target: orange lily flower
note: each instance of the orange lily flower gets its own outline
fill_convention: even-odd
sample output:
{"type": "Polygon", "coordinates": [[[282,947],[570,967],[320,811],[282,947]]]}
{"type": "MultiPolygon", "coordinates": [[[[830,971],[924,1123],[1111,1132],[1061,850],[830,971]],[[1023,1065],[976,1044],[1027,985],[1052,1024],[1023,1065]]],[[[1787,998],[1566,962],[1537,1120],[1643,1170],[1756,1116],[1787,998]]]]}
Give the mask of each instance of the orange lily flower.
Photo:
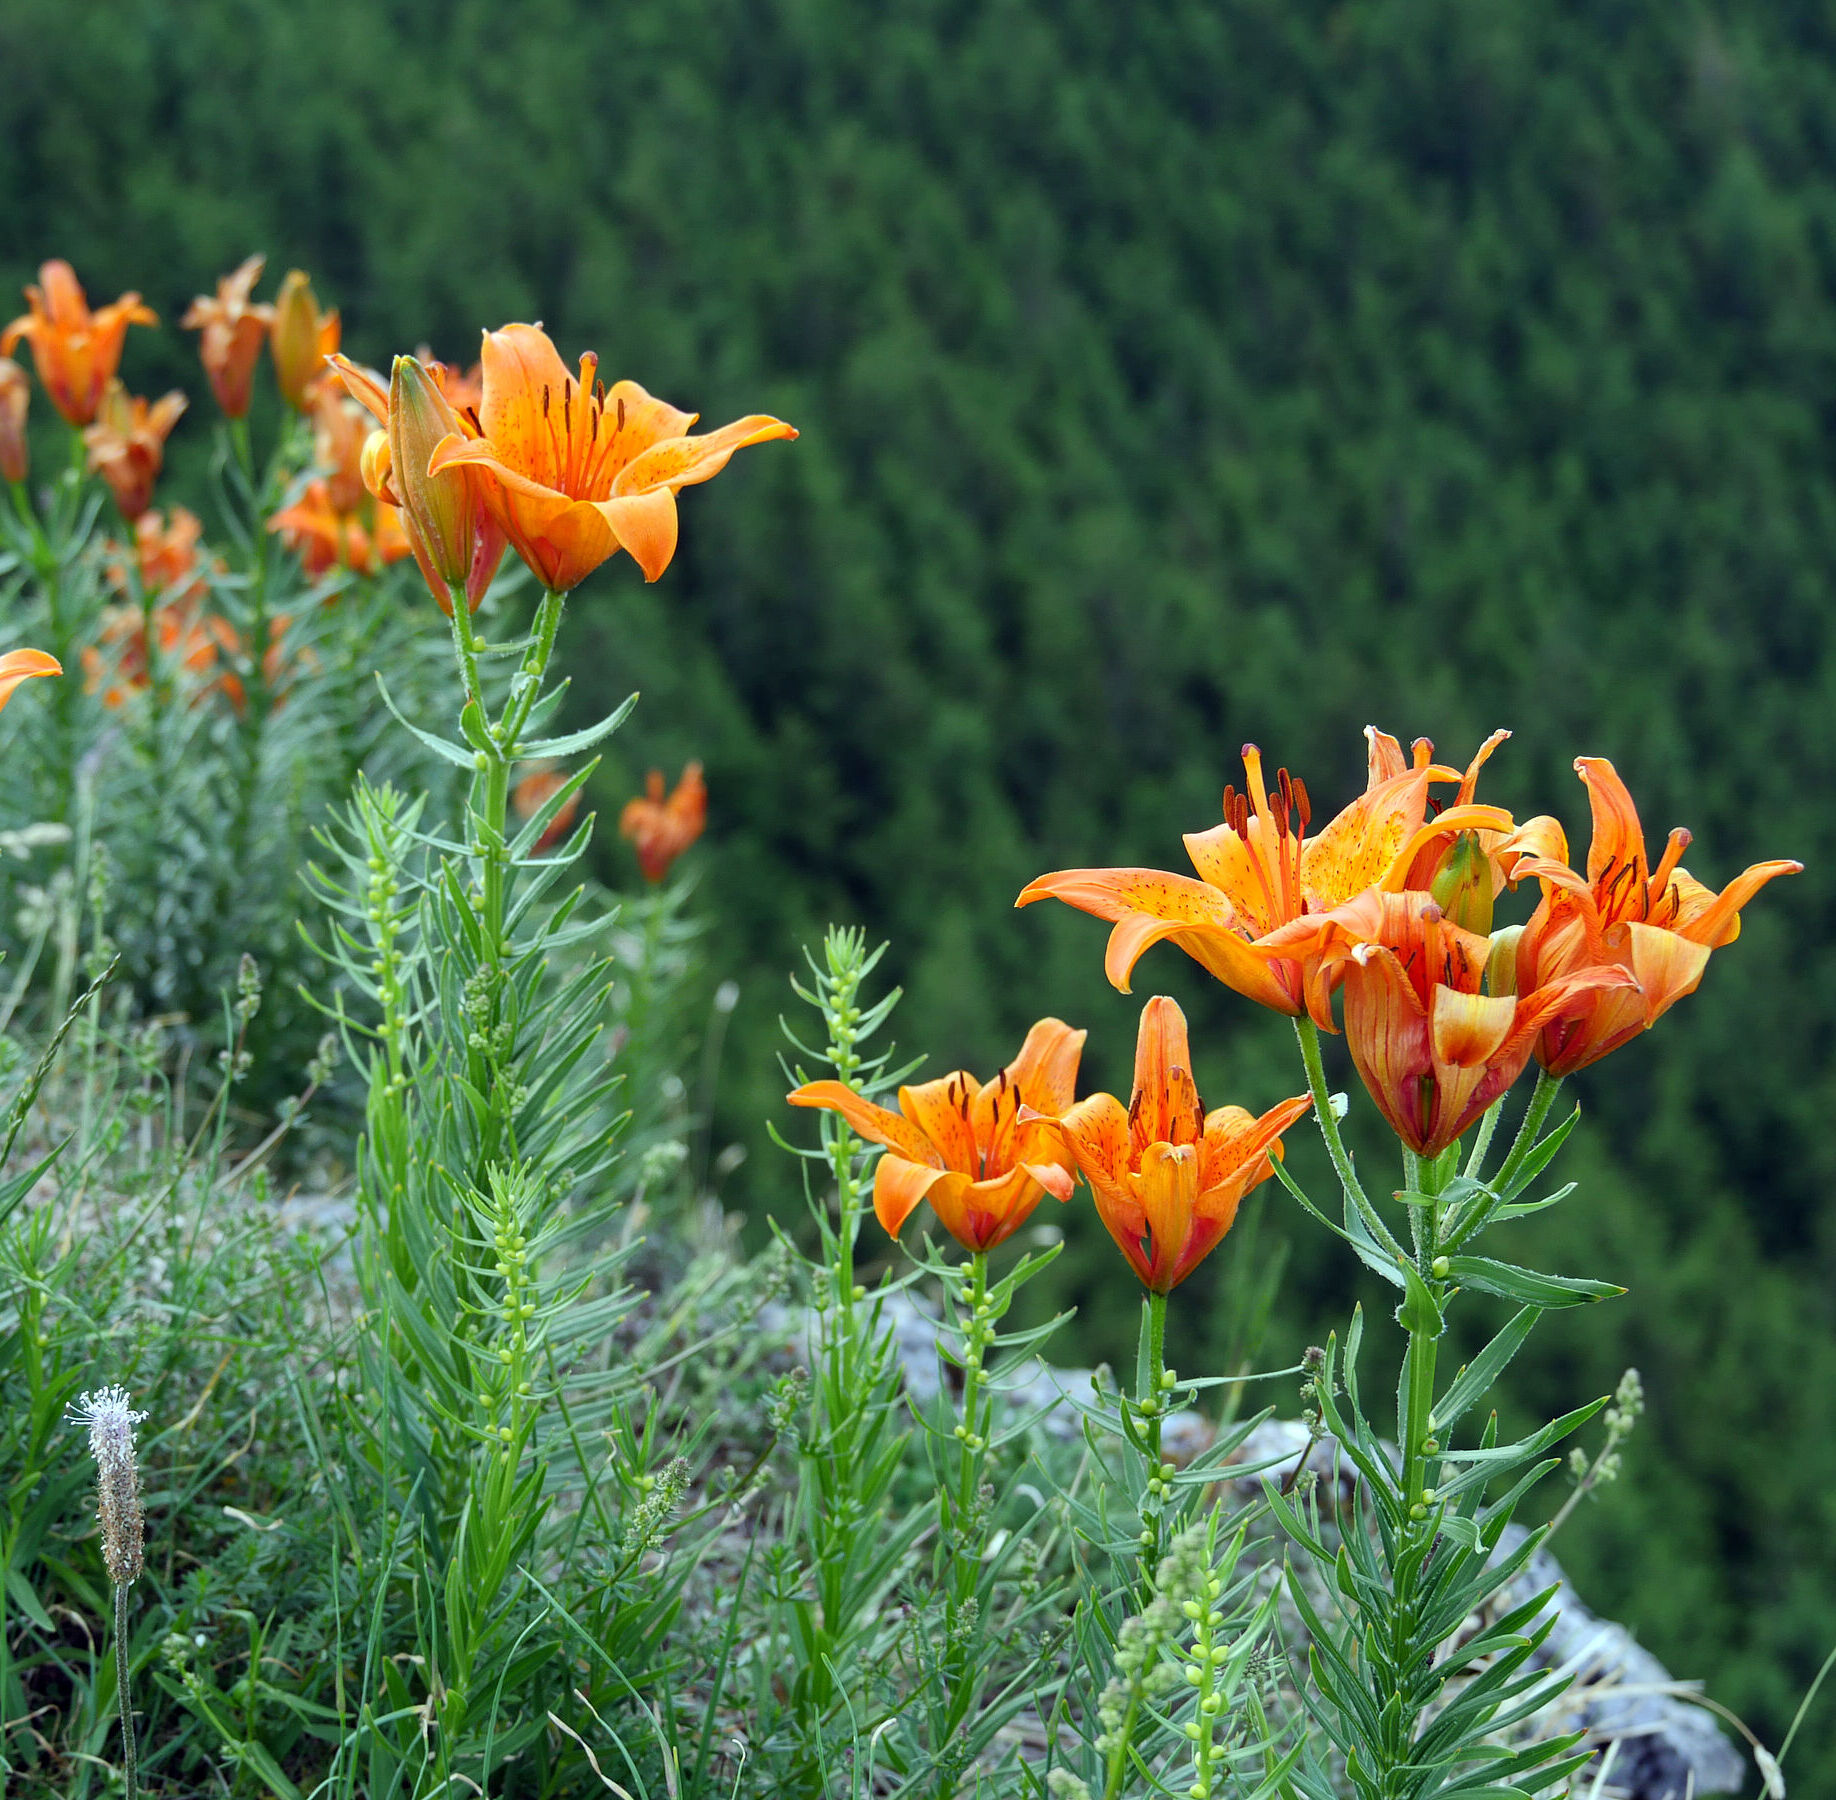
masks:
{"type": "MultiPolygon", "coordinates": [[[[145,616],[139,605],[127,604],[104,608],[98,642],[82,650],[86,691],[100,694],[103,705],[111,710],[122,708],[134,694],[150,688],[145,616]]],[[[170,600],[154,609],[153,624],[161,656],[176,665],[181,674],[199,681],[194,701],[234,681],[239,705],[240,684],[232,674],[216,674],[222,652],[236,648],[236,635],[225,620],[203,614],[196,606],[170,600]]]]}
{"type": "Polygon", "coordinates": [[[339,355],[329,359],[350,393],[381,426],[366,439],[360,461],[363,484],[380,503],[396,510],[419,568],[442,611],[452,616],[451,584],[463,582],[470,610],[477,610],[507,547],[503,533],[483,503],[477,478],[466,470],[436,476],[426,470],[433,449],[449,432],[474,430],[471,415],[455,412],[433,374],[414,358],[397,357],[388,386],[372,372],[339,355]]]}
{"type": "Polygon", "coordinates": [[[619,835],[633,841],[642,872],[652,884],[663,882],[675,860],[699,838],[706,824],[707,794],[700,761],[691,761],[665,800],[663,772],[653,769],[648,773],[646,795],[629,800],[620,814],[619,835]]]}
{"type": "Polygon", "coordinates": [[[1325,912],[1372,886],[1400,888],[1421,855],[1437,851],[1449,835],[1467,829],[1510,832],[1511,816],[1497,808],[1470,804],[1471,784],[1492,745],[1482,750],[1467,774],[1431,763],[1432,743],[1417,740],[1412,767],[1404,765],[1397,741],[1368,727],[1368,777],[1366,791],[1309,840],[1311,804],[1306,785],[1280,769],[1271,797],[1256,745],[1243,747],[1247,793],[1225,788],[1223,824],[1183,838],[1199,878],[1140,868],[1064,870],[1038,877],[1017,896],[1016,907],[1053,897],[1113,923],[1104,966],[1113,985],[1127,993],[1132,969],[1145,950],[1164,939],[1174,942],[1217,979],[1262,1005],[1294,1017],[1306,1007],[1325,1028],[1332,1029],[1329,998],[1319,983],[1317,960],[1298,952],[1275,957],[1264,950],[1270,934],[1300,918],[1325,912]],[[1438,782],[1462,782],[1462,801],[1428,820],[1429,786],[1438,782]]]}
{"type": "MultiPolygon", "coordinates": [[[[263,674],[276,711],[283,703],[283,696],[295,675],[317,666],[317,659],[308,648],[289,655],[286,639],[292,623],[290,615],[276,612],[269,620],[270,641],[262,661],[263,674]]],[[[241,676],[234,668],[227,668],[213,686],[222,692],[239,715],[246,709],[246,692],[241,676]]],[[[207,622],[227,656],[240,657],[243,653],[240,637],[226,620],[214,618],[207,622]]]]}
{"type": "Polygon", "coordinates": [[[185,395],[175,389],[150,405],[142,398],[129,396],[118,379],[110,381],[95,422],[84,429],[88,467],[104,478],[124,519],[136,521],[150,508],[155,482],[162,468],[165,441],[189,404],[185,395]]]}
{"type": "Polygon", "coordinates": [[[374,529],[366,529],[360,511],[341,511],[335,503],[331,482],[316,479],[309,483],[298,501],[272,516],[267,529],[282,534],[285,543],[300,556],[306,574],[315,579],[339,565],[365,575],[411,554],[412,547],[395,508],[373,501],[374,529]]]}
{"type": "Polygon", "coordinates": [[[270,304],[252,302],[249,296],[264,267],[265,257],[258,253],[247,258],[234,272],[219,279],[216,296],[197,296],[182,320],[184,328],[201,330],[200,355],[217,401],[225,416],[236,420],[246,416],[251,400],[254,367],[275,318],[270,304]]]}
{"type": "MultiPolygon", "coordinates": [[[[512,792],[512,803],[519,817],[526,820],[534,817],[569,777],[559,765],[547,760],[529,765],[528,771],[520,778],[512,792]]],[[[580,795],[577,789],[562,804],[537,839],[533,851],[539,855],[551,848],[565,836],[577,812],[580,795]]]]}
{"type": "Polygon", "coordinates": [[[351,399],[338,379],[331,379],[315,393],[311,409],[314,431],[314,462],[326,477],[333,509],[341,513],[358,513],[371,498],[363,478],[361,457],[372,428],[365,408],[351,399]]]}
{"type": "Polygon", "coordinates": [[[70,424],[81,427],[93,422],[109,381],[116,373],[129,324],[157,324],[157,317],[133,291],[93,313],[69,263],[53,259],[40,266],[40,284],[25,287],[30,313],[12,321],[0,335],[0,356],[8,356],[22,338],[31,342],[37,373],[54,405],[70,424]]]}
{"type": "Polygon", "coordinates": [[[1231,1229],[1243,1197],[1273,1174],[1273,1161],[1283,1156],[1281,1137],[1312,1105],[1306,1094],[1285,1100],[1258,1119],[1237,1105],[1206,1112],[1190,1072],[1188,1026],[1180,1007],[1168,997],[1154,997],[1143,1007],[1130,1105],[1106,1093],[1095,1094],[1063,1111],[1051,1124],[1092,1191],[1100,1218],[1142,1283],[1152,1292],[1166,1294],[1183,1282],[1231,1229]]]}
{"type": "Polygon", "coordinates": [[[0,478],[13,483],[24,483],[30,466],[26,429],[30,400],[29,382],[22,367],[10,358],[0,356],[0,478]]]}
{"type": "MultiPolygon", "coordinates": [[[[199,568],[198,544],[203,530],[199,521],[188,509],[174,506],[167,515],[156,511],[145,512],[135,522],[133,551],[143,591],[163,594],[170,600],[194,601],[204,594],[207,582],[199,568]]],[[[120,592],[129,592],[130,584],[125,549],[112,543],[108,546],[114,557],[106,567],[110,585],[120,592]]]]}
{"type": "Polygon", "coordinates": [[[1553,855],[1521,863],[1519,872],[1540,878],[1543,898],[1516,943],[1517,985],[1536,986],[1600,965],[1626,971],[1628,981],[1590,993],[1585,1010],[1563,1015],[1543,1028],[1535,1052],[1551,1075],[1564,1076],[1585,1067],[1647,1029],[1677,1001],[1697,988],[1712,950],[1733,942],[1740,930],[1739,911],[1774,877],[1802,872],[1798,860],[1773,860],[1750,866],[1717,895],[1679,866],[1692,834],[1681,828],[1672,831],[1656,869],[1647,862],[1644,836],[1632,798],[1609,760],[1582,756],[1574,765],[1589,792],[1593,824],[1585,878],[1570,868],[1558,827],[1553,855]]]}
{"type": "Polygon", "coordinates": [[[429,469],[436,472],[462,468],[478,472],[485,502],[524,562],[551,591],[569,591],[618,549],[628,550],[652,582],[668,567],[677,543],[676,492],[717,475],[737,448],[798,434],[790,425],[766,415],[751,415],[703,437],[685,435],[697,417],[653,398],[634,382],[620,380],[609,391],[596,382],[597,357],[583,355],[577,380],[567,371],[550,339],[537,327],[514,323],[483,337],[483,398],[472,431],[456,431],[437,446],[429,469]]]}
{"type": "Polygon", "coordinates": [[[792,1105],[837,1111],[860,1136],[887,1147],[875,1170],[874,1205],[879,1222],[895,1238],[919,1202],[928,1200],[941,1225],[969,1252],[987,1251],[1009,1238],[1029,1217],[1047,1191],[1066,1200],[1074,1187],[1069,1155],[1055,1145],[1053,1131],[1041,1118],[1023,1119],[1021,1114],[1055,1115],[1071,1105],[1085,1034],[1049,1017],[1033,1025],[1017,1057],[987,1085],[963,1070],[898,1092],[898,1113],[871,1103],[837,1080],[802,1085],[787,1097],[792,1105]]]}
{"type": "Polygon", "coordinates": [[[4,708],[16,688],[26,679],[62,675],[61,663],[47,653],[35,649],[21,648],[0,655],[0,708],[4,708]]]}
{"type": "Polygon", "coordinates": [[[1615,966],[1581,968],[1524,992],[1486,992],[1496,940],[1461,928],[1427,894],[1371,888],[1327,914],[1302,918],[1271,935],[1270,955],[1303,954],[1315,960],[1323,993],[1343,981],[1345,1033],[1355,1066],[1380,1110],[1405,1146],[1430,1158],[1458,1138],[1520,1075],[1540,1031],[1592,1005],[1597,990],[1634,986],[1632,974],[1615,966]]]}
{"type": "Polygon", "coordinates": [[[341,330],[339,311],[321,312],[307,274],[295,268],[284,278],[273,305],[270,344],[277,384],[284,399],[296,412],[313,413],[315,396],[327,378],[326,358],[338,350],[341,330]]]}

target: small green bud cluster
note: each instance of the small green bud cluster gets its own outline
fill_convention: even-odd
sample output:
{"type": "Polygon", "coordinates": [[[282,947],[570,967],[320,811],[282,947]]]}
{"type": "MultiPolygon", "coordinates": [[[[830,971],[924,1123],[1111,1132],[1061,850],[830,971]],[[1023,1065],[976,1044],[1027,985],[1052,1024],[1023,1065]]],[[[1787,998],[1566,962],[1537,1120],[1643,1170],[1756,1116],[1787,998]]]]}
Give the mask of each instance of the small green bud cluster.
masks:
{"type": "Polygon", "coordinates": [[[259,966],[254,957],[245,952],[239,959],[237,982],[237,999],[234,1005],[234,1014],[239,1024],[246,1026],[259,1010],[262,994],[262,984],[259,966]]]}
{"type": "Polygon", "coordinates": [[[625,1522],[621,1548],[629,1559],[641,1556],[649,1550],[673,1517],[688,1487],[690,1466],[685,1458],[677,1457],[657,1476],[644,1475],[640,1480],[641,1497],[625,1522]]]}
{"type": "Polygon", "coordinates": [[[793,1431],[807,1399],[810,1383],[810,1375],[807,1369],[799,1365],[778,1381],[765,1399],[765,1414],[768,1427],[774,1436],[781,1436],[793,1431]]]}

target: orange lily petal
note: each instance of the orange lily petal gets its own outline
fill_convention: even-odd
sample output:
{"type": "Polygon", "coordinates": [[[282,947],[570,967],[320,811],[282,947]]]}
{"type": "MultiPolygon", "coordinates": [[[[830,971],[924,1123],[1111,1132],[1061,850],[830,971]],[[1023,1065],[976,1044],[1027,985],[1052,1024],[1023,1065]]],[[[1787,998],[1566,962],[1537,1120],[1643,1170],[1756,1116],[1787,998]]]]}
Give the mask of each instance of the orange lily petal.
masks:
{"type": "Polygon", "coordinates": [[[47,653],[35,649],[21,648],[0,655],[0,708],[4,707],[14,691],[23,681],[36,677],[60,676],[63,672],[61,664],[47,653]]]}
{"type": "Polygon", "coordinates": [[[912,1161],[890,1151],[880,1159],[875,1171],[874,1206],[876,1217],[890,1236],[897,1238],[910,1213],[940,1184],[952,1180],[949,1172],[912,1161]]]}
{"type": "Polygon", "coordinates": [[[1642,992],[1641,1005],[1645,1024],[1650,1024],[1679,999],[1694,991],[1706,969],[1712,946],[1707,941],[1694,941],[1670,930],[1634,922],[1629,925],[1631,972],[1642,992]]]}
{"type": "Polygon", "coordinates": [[[641,452],[617,474],[613,486],[614,495],[633,494],[664,486],[674,489],[706,481],[719,473],[736,450],[763,442],[796,437],[799,433],[785,422],[768,415],[750,415],[707,435],[662,441],[641,452]]]}
{"type": "Polygon", "coordinates": [[[982,1173],[975,1134],[970,1122],[970,1107],[981,1085],[966,1071],[956,1071],[922,1084],[901,1087],[898,1092],[900,1108],[906,1119],[928,1140],[938,1161],[944,1166],[975,1178],[982,1173]]]}
{"type": "Polygon", "coordinates": [[[1483,1068],[1504,1044],[1516,1022],[1518,1004],[1516,996],[1484,996],[1437,984],[1433,992],[1429,1014],[1431,1049],[1436,1063],[1463,1069],[1483,1068]]]}
{"type": "MultiPolygon", "coordinates": [[[[1675,930],[1692,941],[1717,948],[1733,942],[1739,931],[1739,912],[1763,886],[1779,876],[1802,872],[1803,864],[1790,858],[1752,865],[1685,923],[1680,920],[1675,930]]],[[[1675,879],[1684,876],[1684,871],[1678,870],[1675,879]]]]}
{"type": "Polygon", "coordinates": [[[1641,880],[1648,874],[1644,835],[1633,800],[1609,759],[1580,756],[1574,765],[1588,789],[1594,823],[1587,864],[1587,881],[1592,887],[1605,877],[1628,864],[1635,865],[1641,880]]]}
{"type": "Polygon", "coordinates": [[[908,1160],[935,1165],[938,1160],[934,1148],[906,1118],[868,1101],[839,1081],[825,1080],[802,1085],[786,1097],[789,1103],[800,1107],[821,1108],[838,1112],[860,1136],[891,1149],[908,1160]]]}

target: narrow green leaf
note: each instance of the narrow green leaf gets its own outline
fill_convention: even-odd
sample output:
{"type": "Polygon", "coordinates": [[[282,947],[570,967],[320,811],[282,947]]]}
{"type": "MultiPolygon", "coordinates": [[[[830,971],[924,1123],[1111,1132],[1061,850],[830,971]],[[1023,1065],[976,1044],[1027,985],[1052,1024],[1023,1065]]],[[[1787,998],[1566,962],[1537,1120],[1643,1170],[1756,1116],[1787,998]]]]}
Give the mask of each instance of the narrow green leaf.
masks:
{"type": "Polygon", "coordinates": [[[1525,1305],[1543,1308],[1563,1307],[1621,1295],[1628,1291],[1619,1285],[1590,1279],[1553,1276],[1483,1257],[1457,1256],[1448,1259],[1448,1280],[1525,1305]]]}

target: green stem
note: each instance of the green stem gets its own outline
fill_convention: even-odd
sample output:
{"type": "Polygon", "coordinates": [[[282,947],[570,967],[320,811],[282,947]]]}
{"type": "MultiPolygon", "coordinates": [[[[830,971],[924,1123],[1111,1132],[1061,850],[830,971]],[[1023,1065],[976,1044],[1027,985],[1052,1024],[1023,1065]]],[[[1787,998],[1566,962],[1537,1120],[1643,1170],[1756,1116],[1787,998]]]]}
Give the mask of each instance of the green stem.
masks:
{"type": "Polygon", "coordinates": [[[1538,1078],[1531,1100],[1503,1165],[1490,1185],[1500,1193],[1506,1192],[1521,1166],[1535,1146],[1543,1124],[1556,1099],[1562,1083],[1562,1078],[1550,1075],[1547,1070],[1539,1070],[1538,1078]]]}
{"type": "Polygon", "coordinates": [[[137,1750],[130,1691],[129,1649],[127,1631],[127,1608],[128,1588],[125,1583],[116,1583],[114,1589],[115,1637],[117,1696],[124,1755],[125,1790],[127,1800],[135,1800],[137,1793],[137,1750]]]}
{"type": "Polygon", "coordinates": [[[1478,1178],[1493,1139],[1502,1109],[1503,1095],[1483,1113],[1475,1139],[1462,1171],[1463,1175],[1471,1180],[1478,1178]]]}
{"type": "Polygon", "coordinates": [[[1363,1190],[1350,1155],[1339,1132],[1324,1071],[1318,1031],[1311,1017],[1304,1013],[1296,1017],[1295,1024],[1317,1124],[1347,1201],[1355,1207],[1375,1238],[1400,1261],[1406,1255],[1363,1190]]]}
{"type": "Polygon", "coordinates": [[[1162,1431],[1166,1404],[1165,1345],[1168,1294],[1150,1291],[1146,1299],[1147,1356],[1143,1382],[1145,1390],[1137,1396],[1137,1410],[1144,1427],[1145,1448],[1143,1454],[1147,1475],[1141,1511],[1140,1556],[1143,1594],[1151,1596],[1153,1581],[1164,1547],[1164,1483],[1162,1453],[1162,1431]]]}
{"type": "Polygon", "coordinates": [[[958,1604],[963,1597],[964,1585],[972,1594],[975,1580],[975,1563],[966,1540],[967,1522],[974,1512],[986,1448],[986,1413],[981,1394],[984,1378],[983,1353],[991,1332],[987,1314],[988,1252],[977,1249],[966,1266],[964,1304],[969,1319],[965,1329],[963,1422],[959,1428],[961,1452],[956,1510],[958,1604]]]}
{"type": "MultiPolygon", "coordinates": [[[[1423,1494],[1437,1465],[1436,1454],[1424,1447],[1431,1436],[1438,1335],[1424,1324],[1411,1325],[1405,1363],[1403,1415],[1398,1422],[1403,1448],[1403,1498],[1411,1519],[1424,1520],[1432,1507],[1423,1494]]],[[[1417,1268],[1422,1280],[1439,1301],[1440,1285],[1432,1273],[1438,1250],[1441,1209],[1439,1195],[1445,1184],[1446,1167],[1439,1158],[1423,1160],[1405,1151],[1406,1179],[1428,1198],[1429,1205],[1412,1209],[1417,1216],[1417,1268]]]]}

